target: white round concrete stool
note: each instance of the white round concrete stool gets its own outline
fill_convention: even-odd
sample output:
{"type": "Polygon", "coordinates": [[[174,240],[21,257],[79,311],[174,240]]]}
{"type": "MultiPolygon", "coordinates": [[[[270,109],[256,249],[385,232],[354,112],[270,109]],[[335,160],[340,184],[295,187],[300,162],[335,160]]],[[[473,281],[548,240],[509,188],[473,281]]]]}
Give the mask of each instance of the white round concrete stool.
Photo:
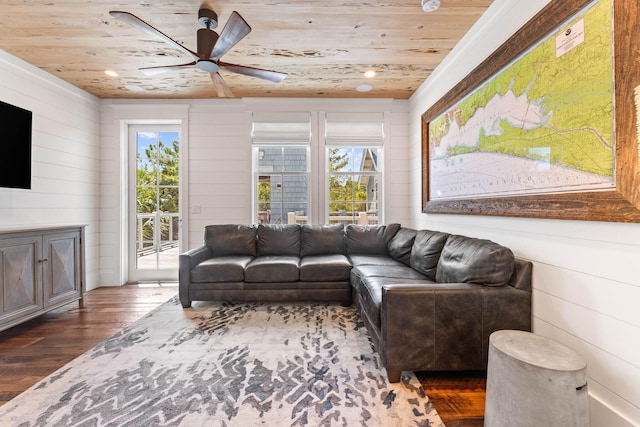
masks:
{"type": "Polygon", "coordinates": [[[554,340],[528,332],[512,330],[502,330],[490,334],[489,345],[484,426],[492,427],[588,427],[589,423],[586,362],[577,352],[554,340]]]}

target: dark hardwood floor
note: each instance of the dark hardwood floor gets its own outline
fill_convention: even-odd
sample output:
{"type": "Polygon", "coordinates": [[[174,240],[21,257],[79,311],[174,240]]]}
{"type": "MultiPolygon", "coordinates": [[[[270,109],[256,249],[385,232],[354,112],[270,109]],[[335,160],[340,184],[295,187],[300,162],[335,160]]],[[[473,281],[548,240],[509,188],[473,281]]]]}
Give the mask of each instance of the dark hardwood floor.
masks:
{"type": "MultiPolygon", "coordinates": [[[[25,323],[0,332],[0,405],[5,403],[93,346],[141,317],[177,293],[177,286],[173,283],[99,288],[86,293],[84,307],[79,308],[77,303],[70,304],[25,323]]],[[[481,372],[445,373],[432,373],[418,372],[417,375],[425,390],[447,427],[474,427],[483,425],[486,376],[481,372]]]]}

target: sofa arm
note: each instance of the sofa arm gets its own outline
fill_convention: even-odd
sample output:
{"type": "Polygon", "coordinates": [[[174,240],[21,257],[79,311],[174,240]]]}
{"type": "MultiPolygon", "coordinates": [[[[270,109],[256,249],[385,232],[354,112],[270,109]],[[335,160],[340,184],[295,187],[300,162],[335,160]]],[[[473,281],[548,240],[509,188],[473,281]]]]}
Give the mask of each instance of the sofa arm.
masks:
{"type": "Polygon", "coordinates": [[[482,296],[475,288],[479,285],[434,283],[432,284],[404,284],[384,286],[381,307],[381,338],[384,362],[388,372],[407,370],[451,370],[478,369],[482,362],[481,343],[482,296]]]}
{"type": "Polygon", "coordinates": [[[460,370],[477,370],[486,369],[486,355],[488,348],[488,335],[496,329],[525,329],[530,323],[531,294],[510,286],[494,287],[463,283],[427,283],[423,284],[397,284],[384,286],[381,305],[381,356],[389,374],[398,373],[403,370],[433,371],[460,370]]]}
{"type": "Polygon", "coordinates": [[[210,248],[206,245],[188,251],[179,255],[179,298],[183,307],[186,308],[191,306],[191,301],[189,297],[189,286],[191,282],[191,271],[196,265],[212,256],[210,248]]]}

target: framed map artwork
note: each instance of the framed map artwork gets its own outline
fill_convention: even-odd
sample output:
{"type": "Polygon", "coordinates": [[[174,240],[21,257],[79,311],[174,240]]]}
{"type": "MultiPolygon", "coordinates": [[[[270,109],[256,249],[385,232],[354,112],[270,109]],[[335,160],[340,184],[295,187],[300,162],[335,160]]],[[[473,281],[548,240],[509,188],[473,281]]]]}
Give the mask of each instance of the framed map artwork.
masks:
{"type": "Polygon", "coordinates": [[[638,16],[638,3],[619,0],[566,0],[561,2],[553,1],[423,115],[423,211],[429,213],[452,213],[611,221],[640,222],[640,199],[638,163],[640,150],[634,94],[640,86],[640,43],[631,36],[634,16],[638,16]]]}

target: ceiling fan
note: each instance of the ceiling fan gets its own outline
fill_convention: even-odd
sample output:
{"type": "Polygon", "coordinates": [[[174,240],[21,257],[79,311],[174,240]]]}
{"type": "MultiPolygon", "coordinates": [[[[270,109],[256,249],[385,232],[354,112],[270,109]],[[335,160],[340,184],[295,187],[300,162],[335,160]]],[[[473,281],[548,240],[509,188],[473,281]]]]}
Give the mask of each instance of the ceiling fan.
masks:
{"type": "Polygon", "coordinates": [[[198,21],[202,27],[197,32],[197,52],[192,51],[134,15],[128,12],[118,11],[109,11],[110,15],[130,25],[156,37],[168,43],[191,57],[192,62],[176,65],[139,68],[145,74],[151,76],[170,71],[186,68],[196,68],[210,73],[211,79],[219,97],[233,97],[233,94],[218,72],[221,69],[239,74],[255,77],[275,83],[281,82],[288,75],[283,73],[256,68],[222,62],[220,58],[248,34],[252,29],[237,11],[233,11],[219,36],[214,30],[218,25],[218,15],[213,11],[206,8],[200,8],[198,21]]]}

